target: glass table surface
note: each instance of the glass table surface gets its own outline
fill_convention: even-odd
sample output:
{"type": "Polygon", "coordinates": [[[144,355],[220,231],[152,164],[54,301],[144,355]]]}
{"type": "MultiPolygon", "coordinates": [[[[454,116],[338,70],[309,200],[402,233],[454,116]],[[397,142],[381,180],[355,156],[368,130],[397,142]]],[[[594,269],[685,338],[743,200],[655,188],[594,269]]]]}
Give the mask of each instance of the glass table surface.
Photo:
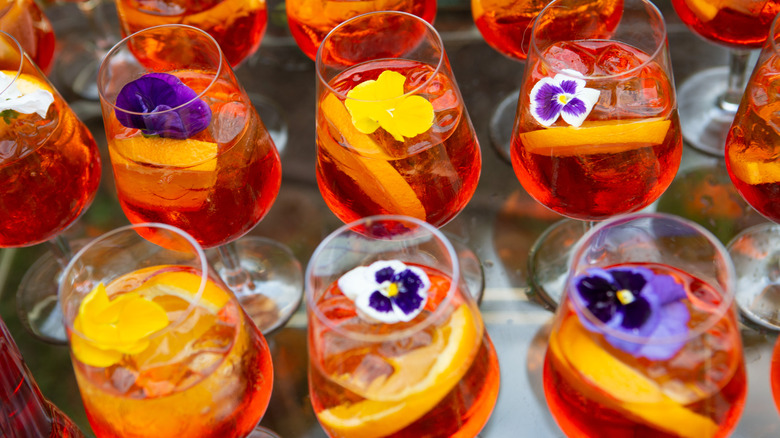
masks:
{"type": "MultiPolygon", "coordinates": [[[[552,314],[534,295],[527,282],[527,265],[530,246],[545,229],[563,218],[535,202],[520,186],[510,166],[490,144],[489,123],[494,109],[505,96],[517,92],[524,64],[503,57],[484,42],[472,22],[467,2],[441,2],[435,25],[442,35],[452,68],[481,144],[483,156],[482,176],[475,196],[460,215],[442,229],[451,237],[474,249],[483,264],[486,282],[481,308],[486,326],[498,353],[501,369],[501,392],[491,418],[480,436],[486,438],[563,436],[546,408],[541,382],[541,369],[546,346],[546,328],[552,314]]],[[[289,246],[304,266],[316,246],[327,235],[341,225],[322,200],[314,177],[315,145],[314,137],[315,89],[314,64],[300,52],[285,29],[283,2],[269,1],[269,28],[259,51],[235,71],[249,93],[276,104],[288,126],[282,154],[283,178],[281,191],[270,213],[250,234],[271,237],[289,246]]],[[[713,231],[724,243],[745,227],[764,221],[733,191],[722,158],[706,157],[686,145],[681,169],[669,190],[650,208],[689,217],[713,231]]],[[[15,313],[15,292],[25,270],[43,253],[45,245],[26,248],[0,249],[0,315],[5,319],[44,395],[73,418],[87,435],[91,435],[72,370],[67,347],[46,344],[25,333],[15,313]]],[[[303,304],[286,327],[269,337],[275,368],[274,391],[269,408],[261,423],[285,438],[325,437],[309,404],[306,371],[306,324],[303,304]]],[[[770,354],[777,335],[763,333],[745,325],[743,335],[749,382],[748,400],[734,437],[755,438],[780,436],[780,417],[773,403],[769,383],[770,354]]],[[[56,64],[50,78],[72,105],[101,145],[103,176],[100,192],[88,211],[64,234],[70,241],[80,242],[127,222],[116,200],[98,103],[77,98],[66,81],[58,77],[56,64]]],[[[670,48],[677,87],[690,75],[705,68],[726,65],[726,51],[695,36],[678,20],[668,0],[657,1],[667,21],[670,48]]],[[[45,9],[60,36],[84,26],[72,4],[55,4],[45,9]]],[[[110,21],[114,12],[109,3],[103,14],[110,21]]]]}

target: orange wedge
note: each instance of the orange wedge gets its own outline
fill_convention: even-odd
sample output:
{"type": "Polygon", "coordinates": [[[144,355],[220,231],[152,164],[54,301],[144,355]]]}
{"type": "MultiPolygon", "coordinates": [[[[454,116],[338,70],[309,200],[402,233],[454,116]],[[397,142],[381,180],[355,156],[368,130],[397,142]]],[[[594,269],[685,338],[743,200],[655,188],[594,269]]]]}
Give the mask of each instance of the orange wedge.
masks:
{"type": "MultiPolygon", "coordinates": [[[[467,305],[461,305],[451,316],[448,322],[436,330],[432,344],[397,357],[390,361],[396,371],[388,378],[372,384],[361,394],[367,398],[357,403],[340,405],[317,413],[319,421],[337,437],[376,438],[392,434],[408,426],[426,414],[440,402],[460,380],[468,369],[479,346],[481,329],[467,305]]],[[[338,376],[335,380],[341,384],[347,376],[338,376]]]]}
{"type": "Polygon", "coordinates": [[[549,156],[565,156],[599,154],[614,154],[644,147],[651,147],[662,143],[672,122],[667,119],[654,118],[637,120],[619,120],[586,122],[580,127],[554,127],[527,132],[520,134],[519,138],[527,151],[532,153],[549,156]]]}
{"type": "MultiPolygon", "coordinates": [[[[700,20],[704,22],[711,21],[717,14],[720,9],[719,2],[714,2],[710,0],[686,0],[685,4],[689,7],[692,13],[700,20]]],[[[747,15],[754,15],[752,12],[747,15]]],[[[732,2],[736,4],[741,2],[732,2]]]]}
{"type": "Polygon", "coordinates": [[[118,154],[112,155],[112,159],[118,158],[149,165],[164,167],[186,168],[186,170],[207,172],[215,170],[217,165],[218,143],[189,139],[176,139],[156,137],[147,137],[138,135],[133,137],[113,140],[113,148],[118,154]]]}
{"type": "MultiPolygon", "coordinates": [[[[53,92],[52,88],[44,81],[34,75],[23,73],[15,80],[15,85],[20,92],[24,95],[36,91],[41,90],[53,92]]],[[[2,73],[14,77],[18,72],[7,70],[2,70],[2,73]]]]}
{"type": "Polygon", "coordinates": [[[558,332],[551,335],[549,348],[562,364],[568,364],[571,368],[567,374],[579,376],[579,380],[570,382],[576,387],[581,385],[583,393],[592,393],[594,389],[608,394],[611,404],[610,408],[626,412],[627,416],[645,423],[654,428],[687,438],[704,438],[716,436],[719,426],[711,419],[691,411],[667,395],[657,383],[609,353],[596,343],[592,338],[593,334],[586,331],[580,324],[576,316],[570,316],[562,323],[558,332]]]}
{"type": "Polygon", "coordinates": [[[342,171],[348,174],[367,195],[384,210],[391,213],[402,214],[424,220],[426,216],[425,209],[411,186],[389,162],[393,158],[368,136],[359,132],[352,123],[352,119],[343,103],[332,93],[322,100],[320,108],[324,115],[356,153],[331,140],[327,134],[319,136],[320,145],[333,159],[342,171]]]}
{"type": "Polygon", "coordinates": [[[731,172],[736,178],[745,183],[752,185],[776,183],[780,182],[780,163],[774,155],[774,151],[770,151],[762,148],[751,148],[740,151],[736,148],[729,148],[729,164],[731,172]]]}

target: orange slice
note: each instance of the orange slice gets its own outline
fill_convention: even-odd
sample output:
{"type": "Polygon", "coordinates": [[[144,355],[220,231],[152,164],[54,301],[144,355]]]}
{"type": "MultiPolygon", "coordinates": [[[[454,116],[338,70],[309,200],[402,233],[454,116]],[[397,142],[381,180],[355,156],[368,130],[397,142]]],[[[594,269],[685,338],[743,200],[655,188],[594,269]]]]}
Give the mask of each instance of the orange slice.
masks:
{"type": "Polygon", "coordinates": [[[327,135],[319,135],[320,144],[344,172],[348,174],[370,199],[387,212],[415,217],[422,220],[426,218],[425,208],[410,185],[390,163],[393,158],[369,137],[359,132],[352,123],[352,119],[343,103],[334,94],[330,94],[322,100],[320,108],[324,115],[357,153],[353,153],[334,141],[327,135]]]}
{"type": "Polygon", "coordinates": [[[570,316],[562,323],[558,333],[551,336],[550,347],[552,353],[563,363],[567,363],[573,368],[569,374],[579,375],[584,392],[592,392],[594,388],[607,394],[614,399],[611,408],[627,412],[627,416],[642,421],[655,428],[686,438],[703,438],[715,436],[719,429],[718,425],[711,419],[691,411],[667,395],[657,383],[612,355],[597,344],[592,337],[580,324],[576,316],[570,316]]]}
{"type": "Polygon", "coordinates": [[[738,151],[737,148],[729,148],[729,165],[733,176],[747,184],[754,185],[780,182],[780,163],[774,156],[774,151],[770,151],[760,148],[750,148],[746,150],[738,151]]]}
{"type": "Polygon", "coordinates": [[[209,172],[215,170],[217,165],[218,143],[189,139],[176,139],[156,137],[146,137],[138,135],[133,137],[113,140],[113,146],[118,154],[112,155],[112,159],[117,158],[155,166],[183,168],[193,171],[209,172]]]}
{"type": "MultiPolygon", "coordinates": [[[[156,275],[142,284],[135,292],[152,301],[160,301],[160,297],[171,296],[183,299],[187,302],[205,308],[209,313],[216,314],[229,300],[228,293],[211,281],[207,279],[203,292],[198,302],[194,301],[195,295],[198,291],[201,281],[200,275],[185,271],[171,271],[161,273],[156,275]]],[[[159,266],[154,269],[162,268],[159,266]]]]}
{"type": "MultiPolygon", "coordinates": [[[[440,402],[462,378],[472,363],[480,341],[481,329],[467,305],[461,305],[451,316],[448,322],[436,330],[433,342],[429,345],[389,360],[396,371],[388,378],[372,384],[361,394],[367,399],[353,404],[345,404],[321,411],[317,415],[320,422],[337,437],[376,438],[392,434],[408,426],[426,414],[440,402]]],[[[339,376],[334,380],[343,382],[346,376],[339,376]]]]}
{"type": "MultiPolygon", "coordinates": [[[[704,22],[711,21],[717,14],[721,7],[719,6],[720,2],[713,2],[710,0],[688,0],[685,2],[695,16],[700,20],[704,22]]],[[[747,15],[754,15],[752,12],[747,15]]],[[[737,4],[741,2],[733,2],[737,4]]],[[[735,10],[735,7],[731,8],[735,10]]]]}
{"type": "MultiPolygon", "coordinates": [[[[52,89],[46,82],[35,76],[27,73],[22,73],[15,79],[15,85],[22,94],[28,94],[35,91],[42,90],[53,93],[52,89]]],[[[2,70],[2,73],[14,77],[18,72],[7,70],[2,70]]]]}
{"type": "Polygon", "coordinates": [[[518,137],[527,151],[536,154],[552,156],[565,156],[599,154],[614,154],[644,147],[650,147],[662,143],[672,122],[667,119],[655,118],[651,119],[598,121],[586,122],[580,127],[554,127],[521,133],[518,137]]]}

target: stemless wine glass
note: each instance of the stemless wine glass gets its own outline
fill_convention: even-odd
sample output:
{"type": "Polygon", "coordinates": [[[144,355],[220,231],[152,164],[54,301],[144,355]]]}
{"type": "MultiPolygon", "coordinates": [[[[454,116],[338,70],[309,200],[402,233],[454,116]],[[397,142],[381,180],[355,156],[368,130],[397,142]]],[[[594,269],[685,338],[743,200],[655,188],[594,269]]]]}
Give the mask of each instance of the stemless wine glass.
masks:
{"type": "MultiPolygon", "coordinates": [[[[316,60],[317,84],[316,138],[317,146],[316,176],[320,192],[332,212],[345,223],[376,214],[399,214],[414,217],[440,227],[452,220],[466,205],[476,190],[481,170],[481,153],[478,140],[452,72],[439,34],[428,22],[412,14],[392,10],[359,15],[339,25],[329,33],[321,45],[316,60]]],[[[473,294],[480,295],[483,281],[480,263],[470,264],[473,275],[468,275],[473,294]]],[[[471,260],[478,260],[468,248],[463,247],[458,250],[471,260]]]]}
{"type": "Polygon", "coordinates": [[[738,281],[737,303],[744,316],[751,322],[772,330],[780,330],[780,307],[777,297],[780,280],[778,274],[780,267],[780,202],[780,165],[776,151],[780,144],[777,110],[780,103],[780,98],[777,94],[777,79],[780,75],[780,21],[776,18],[769,30],[768,37],[750,78],[728,134],[725,146],[726,166],[730,177],[740,195],[757,211],[772,222],[756,225],[747,229],[732,239],[728,247],[737,270],[738,281]]]}
{"type": "Polygon", "coordinates": [[[534,291],[552,307],[559,301],[565,276],[568,251],[593,222],[642,209],[657,199],[671,183],[679,167],[682,153],[682,139],[670,63],[665,22],[659,10],[647,0],[624,0],[618,14],[590,6],[599,1],[554,0],[540,13],[535,22],[513,132],[511,156],[513,168],[524,189],[541,204],[571,219],[560,222],[542,235],[533,248],[530,258],[529,279],[534,291]]]}
{"type": "Polygon", "coordinates": [[[20,44],[24,51],[43,72],[48,74],[51,70],[56,44],[55,37],[51,23],[38,5],[34,0],[1,0],[0,5],[0,29],[12,35],[20,44]]]}
{"type": "Polygon", "coordinates": [[[733,300],[735,283],[734,269],[726,250],[716,237],[694,222],[667,214],[635,213],[606,221],[590,230],[577,245],[572,255],[564,299],[556,311],[545,360],[543,379],[547,403],[556,421],[567,436],[653,437],[726,437],[735,428],[744,406],[747,384],[740,332],[733,300]]]}
{"type": "Polygon", "coordinates": [[[91,134],[44,75],[23,51],[22,47],[10,34],[0,31],[0,136],[0,243],[0,247],[22,247],[47,242],[50,248],[25,274],[17,292],[17,305],[21,321],[30,332],[41,339],[52,342],[64,342],[65,338],[56,298],[57,284],[60,271],[71,257],[68,241],[60,234],[84,212],[93,199],[99,186],[101,165],[97,146],[91,134]]]}
{"type": "Polygon", "coordinates": [[[121,227],[90,242],[76,254],[65,270],[59,293],[71,349],[72,362],[88,419],[96,437],[153,438],[207,437],[220,438],[242,438],[250,433],[264,414],[270,400],[273,379],[272,360],[264,337],[247,316],[233,295],[211,268],[201,247],[191,236],[169,225],[148,223],[121,227]],[[156,234],[159,245],[141,236],[156,234]]]}
{"type": "Polygon", "coordinates": [[[290,32],[302,52],[311,59],[315,61],[318,49],[329,32],[341,23],[349,19],[362,14],[379,11],[398,11],[411,13],[430,23],[434,22],[437,9],[437,0],[359,0],[346,2],[338,0],[286,0],[286,6],[287,18],[290,32]]]}
{"type": "Polygon", "coordinates": [[[696,73],[683,83],[678,92],[684,139],[701,152],[723,157],[726,137],[746,85],[751,50],[760,48],[766,39],[770,24],[780,9],[780,1],[774,0],[757,1],[751,0],[727,0],[715,2],[696,0],[672,0],[672,4],[681,21],[693,32],[708,41],[728,49],[728,66],[712,68],[696,73]]]}
{"type": "Polygon", "coordinates": [[[372,216],[343,226],[328,236],[313,253],[306,271],[306,298],[308,310],[309,386],[313,408],[322,427],[332,437],[348,438],[476,436],[488,420],[497,399],[499,384],[499,368],[496,353],[483,324],[478,308],[462,282],[457,254],[445,236],[428,223],[406,216],[372,216]]]}
{"type": "Polygon", "coordinates": [[[98,83],[109,150],[120,204],[131,223],[146,222],[168,223],[189,232],[204,248],[218,248],[221,259],[214,264],[251,317],[266,334],[288,320],[300,302],[303,282],[300,265],[288,249],[276,242],[258,237],[244,237],[268,212],[279,191],[281,180],[281,162],[273,141],[214,39],[206,32],[187,25],[164,25],[146,29],[125,38],[108,53],[100,69],[98,83]]]}

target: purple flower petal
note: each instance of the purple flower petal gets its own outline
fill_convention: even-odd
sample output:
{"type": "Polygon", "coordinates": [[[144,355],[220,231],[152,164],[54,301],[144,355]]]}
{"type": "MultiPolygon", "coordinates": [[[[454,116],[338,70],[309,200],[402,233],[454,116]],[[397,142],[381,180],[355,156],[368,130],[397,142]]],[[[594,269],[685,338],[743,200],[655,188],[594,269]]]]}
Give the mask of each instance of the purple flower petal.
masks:
{"type": "Polygon", "coordinates": [[[377,312],[386,313],[393,311],[392,300],[384,295],[378,291],[374,291],[370,296],[368,301],[368,305],[377,312]]]}
{"type": "Polygon", "coordinates": [[[568,94],[574,95],[577,91],[580,86],[584,86],[584,81],[580,81],[572,79],[565,79],[560,81],[560,86],[563,91],[568,94]]]}
{"type": "Polygon", "coordinates": [[[642,344],[636,355],[653,360],[666,360],[672,357],[684,346],[686,341],[684,336],[688,331],[687,325],[690,318],[690,314],[686,305],[681,302],[671,302],[662,307],[661,311],[660,322],[652,333],[648,334],[650,338],[664,338],[679,337],[679,340],[673,342],[653,343],[642,344]]]}
{"type": "Polygon", "coordinates": [[[149,73],[125,85],[117,96],[115,113],[118,121],[125,127],[139,129],[146,135],[157,135],[161,137],[181,139],[188,138],[207,128],[211,119],[211,110],[205,102],[197,97],[197,93],[179,80],[176,76],[165,73],[149,73]],[[129,112],[146,114],[129,114],[129,112]]]}
{"type": "Polygon", "coordinates": [[[533,90],[532,93],[533,105],[531,109],[537,119],[541,119],[540,123],[542,123],[548,126],[554,122],[558,117],[563,106],[558,100],[558,96],[563,92],[560,88],[552,84],[540,81],[541,85],[534,96],[533,90]]]}
{"type": "Polygon", "coordinates": [[[653,310],[649,301],[642,297],[637,297],[634,302],[624,305],[623,312],[623,319],[621,327],[627,330],[635,330],[640,328],[650,317],[653,311],[653,310]]]}
{"type": "Polygon", "coordinates": [[[405,317],[411,316],[410,320],[419,313],[419,311],[423,306],[426,299],[415,291],[416,292],[410,292],[400,293],[392,299],[394,305],[402,312],[405,317]]]}
{"type": "Polygon", "coordinates": [[[378,284],[382,284],[386,281],[391,281],[395,274],[395,270],[389,266],[378,270],[375,274],[375,279],[378,284]]]}

